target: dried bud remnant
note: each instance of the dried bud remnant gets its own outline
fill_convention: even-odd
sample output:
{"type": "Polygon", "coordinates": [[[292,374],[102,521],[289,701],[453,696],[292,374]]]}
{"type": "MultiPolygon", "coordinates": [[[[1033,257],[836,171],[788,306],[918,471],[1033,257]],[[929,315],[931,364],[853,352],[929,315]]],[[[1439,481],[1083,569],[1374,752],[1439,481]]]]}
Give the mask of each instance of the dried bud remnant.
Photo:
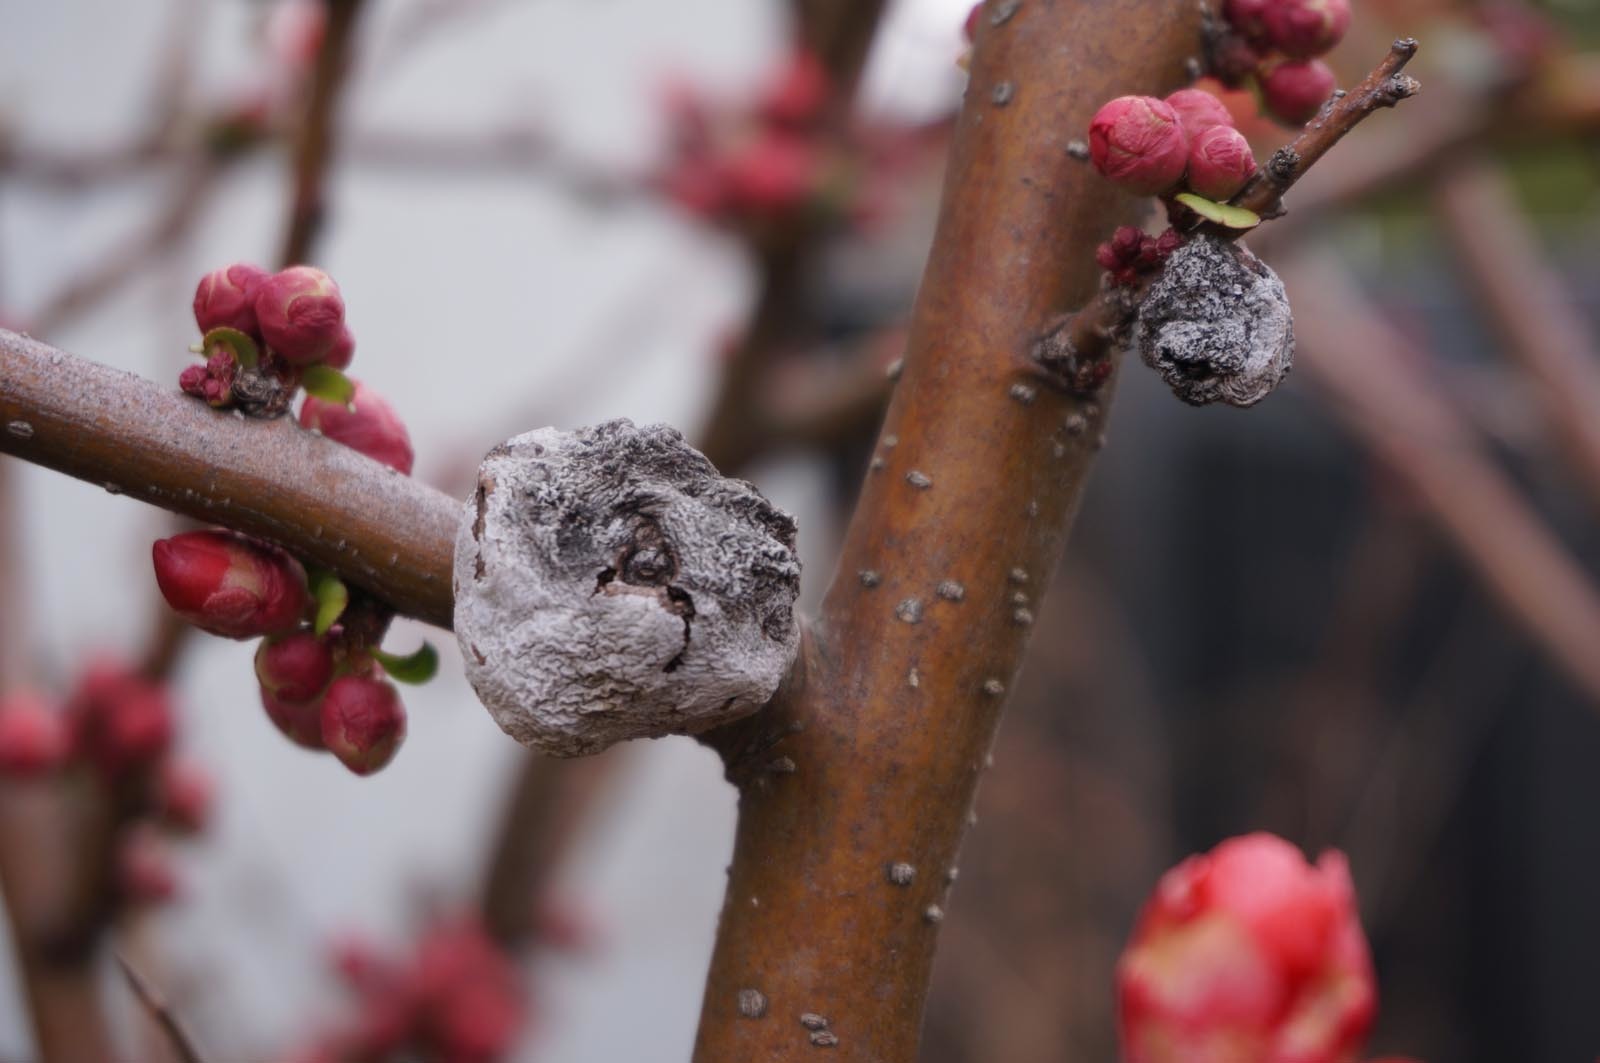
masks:
{"type": "Polygon", "coordinates": [[[1267,396],[1290,371],[1294,341],[1289,303],[1282,283],[1264,263],[1236,243],[1202,235],[1191,240],[1171,256],[1162,275],[1151,288],[1139,310],[1137,332],[1140,354],[1184,402],[1199,406],[1219,401],[1236,406],[1249,406],[1267,396]]]}
{"type": "Polygon", "coordinates": [[[747,715],[768,701],[798,650],[799,630],[793,615],[800,574],[793,521],[744,482],[725,478],[674,429],[619,420],[571,433],[541,428],[494,449],[481,466],[476,497],[468,502],[457,541],[455,626],[470,682],[500,726],[519,741],[554,755],[587,755],[625,738],[696,733],[747,715]]]}

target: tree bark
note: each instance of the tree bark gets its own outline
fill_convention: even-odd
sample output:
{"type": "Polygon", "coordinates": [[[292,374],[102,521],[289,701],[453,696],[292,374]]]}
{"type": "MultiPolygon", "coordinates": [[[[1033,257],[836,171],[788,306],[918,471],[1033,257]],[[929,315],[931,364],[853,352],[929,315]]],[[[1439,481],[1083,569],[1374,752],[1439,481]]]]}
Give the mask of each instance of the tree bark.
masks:
{"type": "Polygon", "coordinates": [[[1123,93],[1167,91],[1183,81],[1184,62],[1199,46],[1199,8],[1181,0],[1028,1],[987,4],[947,182],[941,219],[914,317],[904,370],[835,577],[795,672],[768,709],[716,736],[742,798],[735,853],[694,1056],[700,1062],[794,1058],[826,1044],[843,1060],[909,1061],[915,1054],[939,921],[955,874],[956,854],[1004,699],[1029,634],[1035,595],[1049,580],[1100,441],[1108,393],[1080,400],[1053,388],[1031,361],[1032,346],[1056,316],[1092,297],[1099,274],[1092,248],[1134,205],[1066,152],[1103,101],[1123,93]]]}

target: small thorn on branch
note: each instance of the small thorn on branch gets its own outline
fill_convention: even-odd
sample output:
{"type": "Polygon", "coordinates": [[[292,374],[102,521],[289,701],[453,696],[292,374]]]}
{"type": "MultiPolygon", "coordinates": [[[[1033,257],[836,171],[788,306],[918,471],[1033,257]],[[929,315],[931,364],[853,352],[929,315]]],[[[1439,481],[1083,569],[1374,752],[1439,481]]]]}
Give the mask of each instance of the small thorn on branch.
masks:
{"type": "Polygon", "coordinates": [[[171,1009],[163,994],[146,979],[130,962],[120,950],[114,950],[116,962],[137,998],[153,1020],[163,1031],[169,1040],[177,1058],[182,1063],[206,1063],[183,1023],[171,1009]]]}

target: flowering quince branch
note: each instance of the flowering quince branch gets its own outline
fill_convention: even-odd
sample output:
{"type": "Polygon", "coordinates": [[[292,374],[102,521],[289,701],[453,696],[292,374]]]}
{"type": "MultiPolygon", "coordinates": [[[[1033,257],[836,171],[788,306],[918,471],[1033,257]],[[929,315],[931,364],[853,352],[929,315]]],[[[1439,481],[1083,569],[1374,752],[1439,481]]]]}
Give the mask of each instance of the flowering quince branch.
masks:
{"type": "Polygon", "coordinates": [[[174,1012],[165,996],[118,950],[114,955],[119,968],[139,1001],[165,1035],[179,1063],[206,1063],[204,1057],[186,1026],[174,1012]]]}
{"type": "MultiPolygon", "coordinates": [[[[1112,271],[1112,280],[1083,308],[1061,319],[1041,340],[1035,356],[1056,378],[1071,388],[1092,391],[1110,370],[1106,360],[1112,348],[1126,342],[1146,293],[1159,283],[1162,263],[1177,249],[1177,240],[1151,254],[1149,246],[1138,242],[1138,230],[1120,230],[1109,255],[1102,251],[1102,264],[1112,271]],[[1136,270],[1118,274],[1132,265],[1136,270]]],[[[1334,94],[1289,145],[1280,148],[1225,204],[1247,212],[1256,219],[1281,216],[1283,194],[1353,128],[1377,110],[1395,105],[1418,92],[1419,84],[1402,72],[1418,48],[1416,40],[1396,40],[1382,62],[1352,91],[1334,94]]],[[[1176,231],[1189,239],[1198,236],[1224,241],[1235,239],[1243,230],[1180,211],[1175,220],[1176,231]]]]}

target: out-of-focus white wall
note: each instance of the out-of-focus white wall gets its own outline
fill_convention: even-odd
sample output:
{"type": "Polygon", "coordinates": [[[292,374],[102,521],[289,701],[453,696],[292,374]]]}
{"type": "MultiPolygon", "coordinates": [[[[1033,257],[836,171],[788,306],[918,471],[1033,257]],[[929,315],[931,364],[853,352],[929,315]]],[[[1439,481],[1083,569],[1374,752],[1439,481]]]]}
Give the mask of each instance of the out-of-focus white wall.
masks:
{"type": "MultiPolygon", "coordinates": [[[[537,175],[413,175],[350,164],[337,169],[319,262],[341,281],[359,343],[354,372],[391,398],[413,431],[421,477],[448,480],[504,435],[545,422],[571,426],[619,415],[694,428],[711,394],[714,341],[739,322],[752,286],[738,248],[656,204],[586,208],[537,175]]],[[[404,649],[430,637],[446,655],[439,680],[405,693],[412,732],[393,766],[365,781],[280,739],[257,705],[249,645],[197,638],[182,670],[183,744],[218,773],[223,785],[215,828],[183,852],[187,898],[157,919],[170,991],[216,1060],[265,1060],[334,1009],[322,948],[329,933],[352,929],[401,940],[420,897],[472,890],[518,751],[479,708],[461,677],[452,639],[409,622],[396,625],[389,645],[404,649]]],[[[374,0],[346,109],[348,126],[457,133],[532,123],[599,168],[641,169],[659,144],[658,86],[673,72],[731,90],[751,83],[783,45],[783,5],[716,0],[533,0],[471,3],[425,44],[399,45],[396,32],[417,3],[374,0]]],[[[564,878],[603,923],[605,946],[596,956],[541,964],[539,1024],[526,1056],[552,1062],[687,1059],[731,844],[735,800],[713,756],[685,739],[638,745],[564,878]]],[[[140,132],[171,4],[120,0],[0,0],[0,120],[26,140],[64,146],[107,145],[140,132]]],[[[56,680],[94,648],[137,648],[154,596],[147,552],[164,516],[77,482],[28,467],[19,477],[33,627],[45,675],[56,680]]],[[[153,267],[103,308],[46,338],[81,355],[167,381],[185,364],[191,288],[202,271],[239,259],[271,263],[285,214],[284,161],[274,155],[233,170],[170,267],[153,267]]],[[[20,315],[160,209],[169,179],[159,175],[84,192],[0,184],[0,314],[20,315]]],[[[898,4],[866,81],[874,106],[925,119],[947,105],[961,83],[952,65],[967,0],[898,4]]],[[[205,20],[196,85],[218,99],[235,90],[251,62],[250,31],[261,4],[201,1],[205,20]]],[[[821,588],[831,544],[820,540],[823,479],[807,464],[772,467],[762,486],[801,518],[809,597],[821,588]]],[[[29,1058],[26,1027],[10,965],[0,963],[0,1059],[29,1058]]]]}

